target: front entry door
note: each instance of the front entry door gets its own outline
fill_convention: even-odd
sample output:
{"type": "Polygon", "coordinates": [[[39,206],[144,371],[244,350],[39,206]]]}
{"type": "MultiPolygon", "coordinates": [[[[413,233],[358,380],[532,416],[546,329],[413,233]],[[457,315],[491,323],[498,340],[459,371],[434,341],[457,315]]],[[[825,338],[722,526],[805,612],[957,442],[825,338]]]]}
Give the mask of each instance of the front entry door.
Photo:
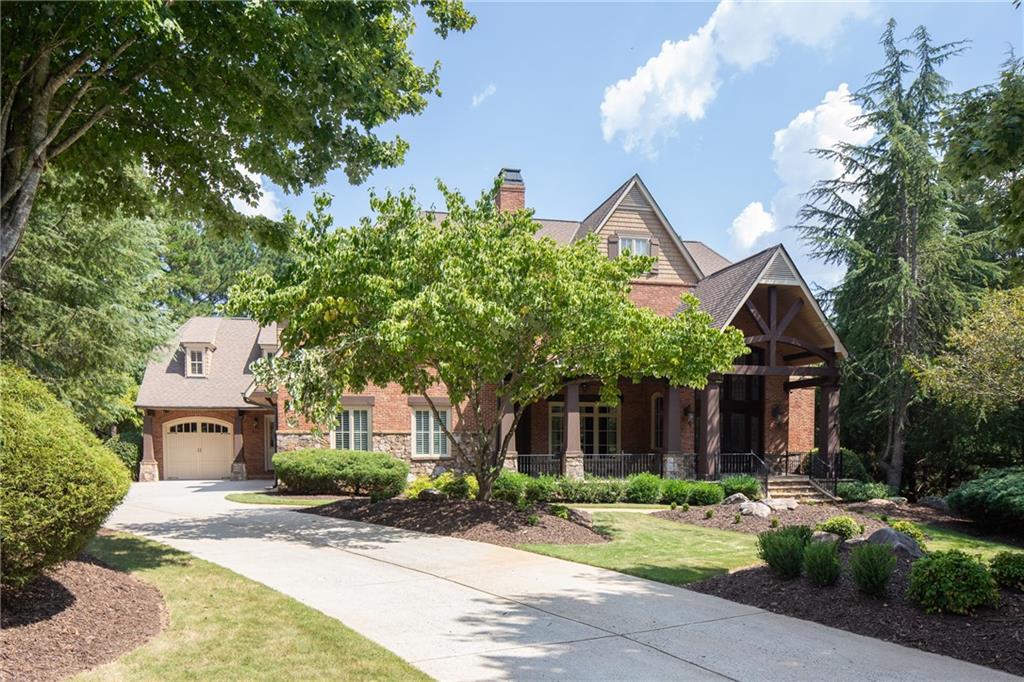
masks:
{"type": "Polygon", "coordinates": [[[763,379],[759,376],[727,375],[723,380],[721,405],[722,453],[741,453],[752,452],[758,454],[763,454],[763,379]]]}

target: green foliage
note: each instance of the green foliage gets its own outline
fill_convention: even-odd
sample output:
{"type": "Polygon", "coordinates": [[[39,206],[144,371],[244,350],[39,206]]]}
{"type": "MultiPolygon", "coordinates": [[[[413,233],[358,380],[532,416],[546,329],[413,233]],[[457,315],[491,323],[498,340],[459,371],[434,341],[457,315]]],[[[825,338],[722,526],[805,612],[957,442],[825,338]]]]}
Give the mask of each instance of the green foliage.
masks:
{"type": "Polygon", "coordinates": [[[725,499],[725,494],[721,485],[715,482],[697,481],[692,484],[688,501],[690,505],[699,506],[716,505],[721,503],[725,499]]]}
{"type": "Polygon", "coordinates": [[[530,479],[529,475],[514,471],[502,471],[494,481],[492,491],[492,498],[498,500],[518,505],[525,497],[526,487],[530,479]]]}
{"type": "Polygon", "coordinates": [[[779,521],[778,517],[772,517],[770,523],[770,527],[774,529],[779,527],[779,521]]]}
{"type": "Polygon", "coordinates": [[[851,449],[843,447],[839,449],[842,459],[842,478],[852,479],[862,482],[869,482],[870,479],[863,463],[862,457],[857,453],[851,449]]]}
{"type": "Polygon", "coordinates": [[[627,482],[621,479],[607,479],[587,478],[583,480],[574,480],[566,478],[558,478],[556,482],[557,490],[556,497],[564,502],[577,503],[604,503],[609,504],[623,501],[625,498],[627,482]]]}
{"type": "Polygon", "coordinates": [[[741,521],[741,517],[742,518],[740,513],[735,513],[733,523],[738,525],[741,521]]]}
{"type": "Polygon", "coordinates": [[[959,550],[932,553],[916,560],[910,570],[908,597],[923,607],[928,613],[941,612],[971,615],[978,606],[998,604],[999,594],[995,581],[982,561],[959,550]]]}
{"type": "Polygon", "coordinates": [[[1012,289],[987,291],[982,297],[980,307],[965,317],[948,335],[945,349],[929,362],[918,362],[916,375],[925,391],[943,403],[953,404],[970,410],[980,418],[1024,403],[1024,286],[1012,289]]]}
{"type": "Polygon", "coordinates": [[[118,458],[81,424],[69,408],[62,404],[40,382],[21,369],[4,363],[0,368],[0,535],[3,539],[0,570],[4,587],[17,589],[27,584],[45,568],[72,558],[81,551],[116,505],[122,501],[130,486],[130,476],[118,458]]]}
{"type": "Polygon", "coordinates": [[[748,474],[725,476],[721,481],[721,485],[724,491],[724,496],[727,497],[736,493],[742,493],[750,499],[754,500],[762,498],[762,492],[759,480],[753,476],[748,474]]]}
{"type": "Polygon", "coordinates": [[[891,549],[888,545],[866,543],[855,548],[851,554],[850,564],[855,583],[860,591],[871,596],[881,597],[885,595],[886,589],[896,564],[896,559],[891,549]]]}
{"type": "Polygon", "coordinates": [[[479,489],[476,479],[472,474],[466,475],[458,474],[448,471],[435,478],[433,483],[436,488],[447,495],[448,498],[454,500],[471,500],[476,499],[479,489]]]}
{"type": "Polygon", "coordinates": [[[714,514],[714,509],[706,509],[704,517],[705,519],[709,519],[713,518],[714,514]]]}
{"type": "Polygon", "coordinates": [[[758,534],[758,556],[769,565],[774,572],[784,579],[790,579],[798,577],[801,572],[807,542],[795,533],[789,533],[783,531],[766,531],[758,534]]]}
{"type": "Polygon", "coordinates": [[[673,479],[664,479],[661,485],[661,502],[673,505],[680,505],[688,503],[692,482],[688,481],[673,479]]]}
{"type": "Polygon", "coordinates": [[[535,236],[538,226],[528,211],[499,211],[494,202],[496,186],[471,204],[459,193],[439,184],[448,212],[442,219],[421,209],[412,193],[372,198],[373,215],[352,228],[333,229],[325,197],[317,197],[315,213],[295,229],[294,262],[278,277],[250,275],[232,292],[231,307],[264,323],[285,318],[290,322],[281,335],[282,356],[259,379],[287,387],[296,407],[318,423],[327,423],[344,394],[393,381],[407,394],[418,395],[443,384],[452,404],[497,405],[498,410],[475,411],[473,430],[452,441],[453,455],[464,470],[475,472],[484,497],[503,466],[506,444],[496,445],[501,416],[508,405],[530,405],[561,390],[566,376],[590,376],[602,383],[602,402],[616,404],[618,377],[664,377],[677,386],[703,387],[710,372],[727,370],[736,356],[746,351],[740,331],[716,331],[693,297],[686,297],[682,313],[665,318],[629,299],[630,282],[651,268],[650,258],[626,256],[609,260],[592,236],[565,246],[535,236]]]}
{"type": "Polygon", "coordinates": [[[626,496],[626,500],[631,503],[648,504],[657,504],[661,498],[662,480],[659,476],[649,473],[640,473],[632,475],[627,479],[626,496]]]}
{"type": "Polygon", "coordinates": [[[130,475],[133,479],[137,479],[138,471],[138,464],[141,458],[141,454],[139,443],[123,439],[120,435],[116,435],[104,441],[104,445],[116,455],[128,470],[130,475]]]}
{"type": "Polygon", "coordinates": [[[852,518],[848,516],[841,515],[832,517],[823,522],[817,524],[816,529],[837,535],[843,540],[848,540],[861,534],[864,529],[862,525],[852,518]]]}
{"type": "Polygon", "coordinates": [[[926,537],[924,532],[920,526],[909,520],[893,520],[891,521],[886,521],[892,529],[910,536],[914,539],[922,550],[926,550],[926,537]]]}
{"type": "Polygon", "coordinates": [[[299,494],[335,494],[350,493],[354,495],[368,494],[373,502],[400,495],[405,488],[409,469],[408,464],[385,453],[312,448],[274,454],[273,463],[278,479],[285,492],[299,494]]]}
{"type": "Polygon", "coordinates": [[[538,526],[540,518],[536,513],[532,513],[527,516],[526,521],[528,525],[533,526],[538,526]]]}
{"type": "Polygon", "coordinates": [[[841,570],[838,555],[838,544],[831,542],[811,542],[805,546],[803,567],[804,573],[812,584],[821,587],[833,585],[838,580],[841,570]]]}
{"type": "MultiPolygon", "coordinates": [[[[119,212],[105,218],[89,218],[80,205],[45,201],[37,207],[20,248],[0,284],[4,310],[0,326],[0,355],[7,361],[25,368],[38,378],[88,426],[99,431],[124,420],[138,419],[133,403],[138,379],[149,355],[172,331],[162,311],[152,304],[160,291],[159,226],[150,218],[131,218],[119,212]]],[[[51,182],[64,186],[83,181],[78,176],[54,177],[51,182]]],[[[149,191],[140,180],[141,191],[149,191]]]]}
{"type": "Polygon", "coordinates": [[[427,475],[419,475],[405,487],[404,495],[410,499],[417,499],[419,495],[423,490],[430,489],[436,489],[436,485],[431,477],[427,475]]]}
{"type": "Polygon", "coordinates": [[[889,497],[889,489],[887,485],[882,483],[842,482],[837,485],[837,495],[843,500],[849,502],[856,502],[865,501],[873,499],[883,499],[889,497]]]}
{"type": "Polygon", "coordinates": [[[571,516],[571,513],[569,508],[563,505],[554,504],[547,507],[550,514],[564,520],[570,520],[571,516]]]}
{"type": "Polygon", "coordinates": [[[688,503],[684,503],[681,508],[683,512],[687,512],[690,510],[690,506],[688,503]]]}
{"type": "Polygon", "coordinates": [[[676,501],[672,501],[670,504],[670,509],[674,511],[677,507],[677,503],[676,501]]]}
{"type": "Polygon", "coordinates": [[[963,484],[947,496],[946,501],[954,512],[968,517],[985,526],[996,526],[1021,527],[1024,523],[1024,467],[1013,467],[1002,469],[994,469],[987,471],[976,479],[963,484]]]}
{"type": "Polygon", "coordinates": [[[809,543],[813,534],[813,530],[809,526],[803,525],[789,525],[775,532],[781,535],[793,537],[796,538],[805,545],[809,543]]]}
{"type": "Polygon", "coordinates": [[[998,585],[1004,588],[1024,592],[1024,552],[1003,551],[998,553],[990,562],[990,570],[992,576],[998,585]]]}
{"type": "Polygon", "coordinates": [[[557,480],[555,477],[546,475],[535,477],[531,477],[526,483],[524,494],[526,501],[532,504],[541,504],[546,503],[553,499],[557,492],[557,480]]]}

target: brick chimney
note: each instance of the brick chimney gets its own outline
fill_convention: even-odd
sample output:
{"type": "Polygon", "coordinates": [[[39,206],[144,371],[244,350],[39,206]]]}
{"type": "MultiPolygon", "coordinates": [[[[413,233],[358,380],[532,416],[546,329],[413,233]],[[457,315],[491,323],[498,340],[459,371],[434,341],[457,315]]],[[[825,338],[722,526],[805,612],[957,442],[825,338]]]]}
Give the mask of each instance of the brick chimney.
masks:
{"type": "Polygon", "coordinates": [[[519,169],[503,168],[499,174],[501,184],[496,202],[499,210],[512,211],[525,208],[525,185],[519,169]]]}

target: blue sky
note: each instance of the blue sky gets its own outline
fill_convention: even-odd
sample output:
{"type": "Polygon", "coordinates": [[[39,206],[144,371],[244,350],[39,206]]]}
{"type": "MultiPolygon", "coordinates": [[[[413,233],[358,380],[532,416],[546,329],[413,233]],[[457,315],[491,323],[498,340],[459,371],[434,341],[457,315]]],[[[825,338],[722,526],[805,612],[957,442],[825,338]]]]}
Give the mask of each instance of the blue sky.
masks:
{"type": "MultiPolygon", "coordinates": [[[[882,61],[878,40],[887,19],[895,16],[902,36],[925,24],[937,41],[970,40],[968,52],[949,63],[944,71],[957,91],[994,81],[1009,48],[1021,53],[1024,15],[1007,1],[987,3],[789,4],[468,3],[479,22],[471,32],[442,41],[427,29],[418,31],[411,45],[420,64],[441,60],[441,98],[433,98],[423,115],[389,124],[382,132],[401,135],[411,146],[403,167],[376,172],[364,186],[352,187],[339,170],[319,189],[333,194],[336,223],[351,224],[368,212],[368,188],[396,190],[414,186],[425,207],[439,201],[435,177],[474,196],[505,166],[522,168],[528,201],[539,217],[581,219],[631,174],[638,171],[683,239],[700,239],[734,260],[781,241],[788,245],[809,280],[829,285],[837,271],[803,258],[796,234],[786,228],[811,182],[832,170],[804,152],[807,147],[837,139],[858,138],[845,122],[856,109],[845,99],[842,84],[855,91],[882,61]]],[[[311,206],[311,192],[292,197],[267,184],[265,206],[304,212],[311,206]]]]}

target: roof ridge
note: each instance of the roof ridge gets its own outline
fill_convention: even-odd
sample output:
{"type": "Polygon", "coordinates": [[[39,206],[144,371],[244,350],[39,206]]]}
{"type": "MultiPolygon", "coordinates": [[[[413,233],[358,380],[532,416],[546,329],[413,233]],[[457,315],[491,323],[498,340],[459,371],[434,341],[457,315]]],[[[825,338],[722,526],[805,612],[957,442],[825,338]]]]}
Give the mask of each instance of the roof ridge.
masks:
{"type": "Polygon", "coordinates": [[[708,275],[703,279],[707,279],[718,275],[735,267],[746,263],[752,259],[766,253],[766,252],[780,248],[783,244],[779,243],[772,246],[768,247],[745,258],[731,263],[727,266],[708,275]]]}

